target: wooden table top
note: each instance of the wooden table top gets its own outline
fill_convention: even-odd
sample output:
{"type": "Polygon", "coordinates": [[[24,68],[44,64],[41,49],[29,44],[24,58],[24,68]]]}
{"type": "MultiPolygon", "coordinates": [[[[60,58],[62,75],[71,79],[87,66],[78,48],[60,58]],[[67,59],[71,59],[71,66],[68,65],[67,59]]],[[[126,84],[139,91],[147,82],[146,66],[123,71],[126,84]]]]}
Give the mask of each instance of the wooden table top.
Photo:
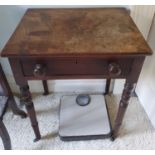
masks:
{"type": "Polygon", "coordinates": [[[56,56],[65,55],[63,56],[72,55],[109,55],[113,54],[118,55],[132,55],[130,54],[139,55],[147,55],[151,54],[151,50],[144,39],[131,18],[127,10],[123,8],[89,8],[85,9],[28,9],[25,14],[23,18],[10,39],[3,50],[1,55],[9,57],[20,56],[56,56]]]}

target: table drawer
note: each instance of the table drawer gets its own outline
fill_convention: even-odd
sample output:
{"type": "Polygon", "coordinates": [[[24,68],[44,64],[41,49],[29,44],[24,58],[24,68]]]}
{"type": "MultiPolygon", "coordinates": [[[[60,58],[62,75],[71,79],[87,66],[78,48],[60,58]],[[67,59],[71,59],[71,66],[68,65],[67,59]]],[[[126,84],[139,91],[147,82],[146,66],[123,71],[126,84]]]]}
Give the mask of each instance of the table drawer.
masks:
{"type": "Polygon", "coordinates": [[[126,75],[130,72],[130,68],[132,61],[133,63],[132,59],[112,59],[94,58],[61,58],[53,59],[55,58],[38,59],[32,58],[30,59],[25,59],[21,60],[23,71],[24,76],[34,76],[38,77],[45,76],[56,76],[75,75],[108,75],[112,77],[121,77],[126,75]]]}

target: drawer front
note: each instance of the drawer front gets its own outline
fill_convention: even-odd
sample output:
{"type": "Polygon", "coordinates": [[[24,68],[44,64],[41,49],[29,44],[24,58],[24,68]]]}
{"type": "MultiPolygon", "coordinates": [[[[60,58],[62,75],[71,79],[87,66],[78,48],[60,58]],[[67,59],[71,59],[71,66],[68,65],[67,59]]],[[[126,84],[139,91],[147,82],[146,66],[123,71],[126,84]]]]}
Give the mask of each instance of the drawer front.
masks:
{"type": "Polygon", "coordinates": [[[114,77],[123,77],[129,74],[132,64],[133,60],[128,58],[124,59],[125,58],[119,59],[112,59],[94,58],[56,58],[36,59],[34,58],[28,59],[29,58],[21,60],[21,62],[24,76],[50,76],[56,76],[75,75],[104,75],[114,77]]]}
{"type": "Polygon", "coordinates": [[[61,59],[29,59],[25,60],[27,59],[22,60],[22,62],[23,72],[25,76],[36,76],[34,75],[34,71],[35,69],[37,64],[41,65],[45,73],[44,76],[62,75],[66,74],[70,74],[75,73],[75,66],[76,62],[75,59],[63,59],[59,58],[61,59]]]}

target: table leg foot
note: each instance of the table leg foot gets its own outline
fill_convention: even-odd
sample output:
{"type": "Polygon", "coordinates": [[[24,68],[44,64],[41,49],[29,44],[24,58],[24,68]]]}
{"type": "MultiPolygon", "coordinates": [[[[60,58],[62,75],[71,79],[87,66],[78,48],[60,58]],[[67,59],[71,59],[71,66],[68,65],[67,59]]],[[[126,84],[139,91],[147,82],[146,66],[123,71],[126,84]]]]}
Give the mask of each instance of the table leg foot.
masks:
{"type": "Polygon", "coordinates": [[[20,87],[21,94],[22,96],[22,100],[23,100],[26,107],[27,112],[31,122],[32,128],[33,128],[36,139],[39,140],[41,137],[39,129],[37,120],[35,111],[33,102],[32,101],[31,95],[29,90],[29,86],[27,85],[20,87]]]}
{"type": "Polygon", "coordinates": [[[33,142],[36,142],[40,140],[41,138],[42,137],[38,137],[34,139],[33,142]]]}
{"type": "Polygon", "coordinates": [[[40,131],[39,130],[38,123],[36,121],[35,124],[32,124],[32,127],[34,131],[35,135],[35,137],[34,142],[35,142],[41,139],[40,131]]]}
{"type": "Polygon", "coordinates": [[[116,138],[113,134],[113,131],[110,137],[110,140],[113,142],[115,139],[116,138]]]}
{"type": "Polygon", "coordinates": [[[112,142],[115,140],[115,137],[111,136],[110,139],[112,142]]]}

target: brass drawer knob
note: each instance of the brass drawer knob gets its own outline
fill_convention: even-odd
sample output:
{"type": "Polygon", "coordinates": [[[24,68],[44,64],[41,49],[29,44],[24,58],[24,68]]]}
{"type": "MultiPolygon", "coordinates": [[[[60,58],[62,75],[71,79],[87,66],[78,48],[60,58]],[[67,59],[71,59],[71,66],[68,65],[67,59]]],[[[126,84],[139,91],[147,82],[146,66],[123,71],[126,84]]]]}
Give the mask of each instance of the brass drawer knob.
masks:
{"type": "Polygon", "coordinates": [[[36,64],[33,72],[34,76],[39,77],[45,76],[45,67],[41,64],[36,64]]]}
{"type": "Polygon", "coordinates": [[[116,63],[110,63],[109,66],[109,75],[114,76],[119,76],[121,73],[122,72],[120,66],[116,63]]]}

